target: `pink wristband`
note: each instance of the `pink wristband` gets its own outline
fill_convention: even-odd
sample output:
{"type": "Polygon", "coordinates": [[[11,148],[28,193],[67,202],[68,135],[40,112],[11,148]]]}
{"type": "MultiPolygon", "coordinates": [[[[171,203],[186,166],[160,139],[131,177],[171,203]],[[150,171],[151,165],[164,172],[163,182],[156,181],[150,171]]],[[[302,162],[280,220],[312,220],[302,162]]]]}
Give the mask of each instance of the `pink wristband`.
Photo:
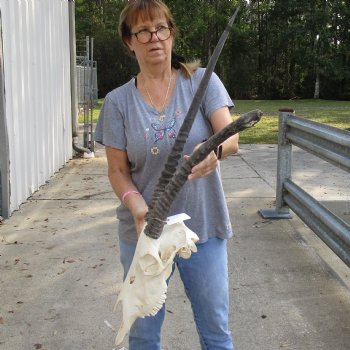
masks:
{"type": "Polygon", "coordinates": [[[130,190],[126,192],[125,192],[122,197],[122,202],[124,203],[126,197],[131,194],[136,194],[141,195],[140,192],[134,190],[130,190]]]}

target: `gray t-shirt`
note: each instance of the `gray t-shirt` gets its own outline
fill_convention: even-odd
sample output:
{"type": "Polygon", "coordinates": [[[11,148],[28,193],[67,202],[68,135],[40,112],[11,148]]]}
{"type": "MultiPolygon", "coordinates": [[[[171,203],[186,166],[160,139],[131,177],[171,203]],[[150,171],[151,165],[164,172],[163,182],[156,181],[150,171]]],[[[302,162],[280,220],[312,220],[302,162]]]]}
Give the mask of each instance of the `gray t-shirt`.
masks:
{"type": "MultiPolygon", "coordinates": [[[[126,151],[129,159],[132,179],[145,200],[149,204],[155,187],[176,137],[185,117],[205,70],[204,68],[199,68],[190,79],[186,78],[177,70],[175,89],[171,100],[162,114],[150,106],[142,97],[136,87],[134,78],[124,85],[113,90],[106,96],[95,131],[95,140],[103,145],[126,151]]],[[[198,235],[202,244],[210,237],[228,238],[232,236],[232,230],[221,181],[219,166],[215,172],[206,177],[186,182],[173,202],[169,215],[184,213],[188,214],[192,219],[186,221],[186,225],[198,235]]],[[[222,83],[214,72],[184,148],[183,154],[190,155],[196,145],[213,134],[210,123],[210,118],[213,112],[224,106],[232,107],[233,103],[222,83]]],[[[120,239],[130,242],[136,242],[136,233],[133,219],[128,209],[122,203],[117,209],[117,217],[119,221],[119,231],[120,239]]]]}

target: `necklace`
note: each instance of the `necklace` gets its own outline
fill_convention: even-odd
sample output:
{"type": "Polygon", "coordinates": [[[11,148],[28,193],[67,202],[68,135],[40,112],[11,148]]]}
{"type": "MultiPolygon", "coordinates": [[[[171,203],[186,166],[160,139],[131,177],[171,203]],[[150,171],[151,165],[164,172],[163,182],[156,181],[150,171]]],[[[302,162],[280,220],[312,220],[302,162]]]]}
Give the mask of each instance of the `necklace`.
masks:
{"type": "Polygon", "coordinates": [[[169,81],[165,97],[160,112],[158,110],[155,106],[148,90],[146,86],[145,78],[144,80],[143,78],[144,86],[144,87],[150,102],[153,108],[158,111],[160,115],[159,118],[160,121],[164,121],[164,120],[166,117],[164,113],[163,113],[170,89],[171,83],[173,76],[172,72],[169,79],[169,81]]]}

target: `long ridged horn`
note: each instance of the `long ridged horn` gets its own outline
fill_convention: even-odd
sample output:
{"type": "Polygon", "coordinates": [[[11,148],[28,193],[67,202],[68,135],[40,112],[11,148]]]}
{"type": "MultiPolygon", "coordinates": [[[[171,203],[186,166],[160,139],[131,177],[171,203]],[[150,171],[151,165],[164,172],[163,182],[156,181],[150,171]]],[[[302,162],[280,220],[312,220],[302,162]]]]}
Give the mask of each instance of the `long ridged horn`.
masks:
{"type": "Polygon", "coordinates": [[[153,209],[163,193],[165,188],[171,179],[176,170],[180,158],[186,141],[206,90],[217,61],[220,55],[239,10],[238,6],[233,15],[230,19],[223,33],[220,38],[212,55],[208,63],[208,65],[204,75],[195,94],[192,102],[181,127],[170,154],[169,155],[166,163],[156,186],[154,190],[151,202],[149,206],[149,212],[146,218],[148,222],[148,217],[155,217],[153,209]]]}
{"type": "Polygon", "coordinates": [[[239,118],[212,136],[197,149],[190,157],[176,172],[166,187],[161,197],[159,197],[152,211],[152,214],[148,216],[148,221],[145,230],[145,234],[150,237],[156,239],[160,236],[166,222],[166,218],[171,205],[177,194],[186,181],[193,167],[207,157],[211,151],[216,150],[218,146],[231,136],[255,125],[261,118],[263,114],[260,110],[254,110],[244,114],[239,118]]]}

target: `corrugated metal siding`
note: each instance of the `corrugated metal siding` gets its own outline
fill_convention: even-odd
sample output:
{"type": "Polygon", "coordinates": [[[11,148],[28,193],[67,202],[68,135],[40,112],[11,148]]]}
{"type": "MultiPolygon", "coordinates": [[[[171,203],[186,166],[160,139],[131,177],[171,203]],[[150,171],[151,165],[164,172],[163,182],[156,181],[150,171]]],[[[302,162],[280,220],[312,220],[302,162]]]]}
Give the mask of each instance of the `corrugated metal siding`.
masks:
{"type": "Polygon", "coordinates": [[[2,32],[1,30],[2,26],[2,22],[1,11],[0,13],[0,216],[7,218],[9,215],[9,155],[8,142],[7,125],[5,117],[5,95],[4,82],[3,51],[2,32]]]}
{"type": "Polygon", "coordinates": [[[16,209],[35,191],[72,157],[71,107],[70,86],[70,62],[69,33],[68,0],[0,0],[3,24],[3,42],[6,101],[6,115],[8,130],[10,157],[10,181],[11,187],[10,206],[11,212],[16,209]]]}

